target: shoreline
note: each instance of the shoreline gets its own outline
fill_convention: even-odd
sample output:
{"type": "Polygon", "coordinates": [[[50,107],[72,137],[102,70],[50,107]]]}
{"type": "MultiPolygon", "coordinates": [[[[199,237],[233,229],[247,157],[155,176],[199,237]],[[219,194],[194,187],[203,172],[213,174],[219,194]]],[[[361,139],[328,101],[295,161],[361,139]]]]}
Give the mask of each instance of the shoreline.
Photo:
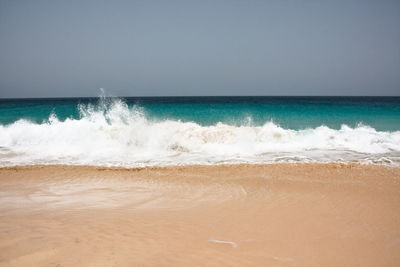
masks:
{"type": "Polygon", "coordinates": [[[370,164],[346,163],[279,163],[268,164],[199,165],[133,168],[59,165],[37,165],[5,167],[0,168],[0,266],[48,265],[75,266],[130,266],[134,265],[167,266],[186,266],[190,265],[217,266],[225,265],[236,266],[398,266],[400,258],[400,167],[370,164]]]}
{"type": "Polygon", "coordinates": [[[154,169],[183,168],[198,167],[223,167],[246,166],[270,166],[274,165],[281,166],[300,166],[304,165],[327,166],[334,166],[338,167],[353,166],[370,166],[388,168],[400,168],[400,166],[387,164],[376,163],[352,162],[337,162],[333,161],[325,162],[320,162],[312,161],[310,162],[277,162],[255,163],[237,163],[205,164],[192,164],[170,165],[157,165],[135,166],[114,166],[82,164],[24,164],[20,165],[0,166],[0,170],[18,168],[33,168],[58,167],[67,168],[69,167],[102,169],[119,170],[131,170],[154,169]]]}

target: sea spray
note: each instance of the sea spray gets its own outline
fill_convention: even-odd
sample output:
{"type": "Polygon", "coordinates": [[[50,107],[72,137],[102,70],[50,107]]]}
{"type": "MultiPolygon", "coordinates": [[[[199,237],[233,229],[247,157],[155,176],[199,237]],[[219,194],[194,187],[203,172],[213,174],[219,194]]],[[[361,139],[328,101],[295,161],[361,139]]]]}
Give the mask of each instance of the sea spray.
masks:
{"type": "Polygon", "coordinates": [[[296,130],[286,129],[271,121],[267,121],[261,126],[252,125],[250,117],[243,125],[231,125],[220,122],[213,125],[204,126],[194,122],[185,122],[178,120],[160,120],[150,119],[139,105],[129,106],[121,99],[111,99],[102,97],[97,104],[79,104],[79,118],[68,118],[61,120],[54,114],[50,115],[47,121],[39,123],[21,119],[11,124],[0,126],[0,166],[35,164],[79,164],[114,166],[139,166],[162,165],[243,163],[304,162],[310,161],[323,162],[339,161],[344,162],[367,162],[398,165],[400,158],[400,132],[378,131],[366,125],[359,125],[353,128],[343,125],[338,129],[333,129],[326,126],[296,130]]]}

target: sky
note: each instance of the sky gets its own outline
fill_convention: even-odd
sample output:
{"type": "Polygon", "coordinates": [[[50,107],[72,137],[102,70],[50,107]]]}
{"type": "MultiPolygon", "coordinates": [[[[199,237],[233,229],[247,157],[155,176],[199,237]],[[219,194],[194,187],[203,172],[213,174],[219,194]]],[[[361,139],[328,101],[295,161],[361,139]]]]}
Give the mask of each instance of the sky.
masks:
{"type": "Polygon", "coordinates": [[[34,0],[0,0],[0,98],[98,96],[100,88],[104,88],[108,95],[119,96],[283,95],[400,95],[400,1],[376,0],[340,0],[326,1],[320,0],[222,1],[218,0],[184,1],[142,1],[34,0]]]}

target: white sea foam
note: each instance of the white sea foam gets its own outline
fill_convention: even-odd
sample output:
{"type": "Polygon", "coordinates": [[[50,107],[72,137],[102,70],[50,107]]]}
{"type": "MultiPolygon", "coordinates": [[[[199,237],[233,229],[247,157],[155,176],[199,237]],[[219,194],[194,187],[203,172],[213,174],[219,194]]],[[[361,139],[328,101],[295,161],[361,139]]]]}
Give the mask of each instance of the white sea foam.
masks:
{"type": "Polygon", "coordinates": [[[394,165],[400,165],[400,131],[392,132],[377,131],[369,126],[360,126],[353,128],[344,125],[338,130],[322,126],[312,129],[297,130],[285,129],[269,121],[262,126],[234,126],[221,123],[211,126],[202,126],[196,123],[167,120],[163,121],[148,120],[138,107],[129,108],[124,102],[117,100],[108,103],[104,101],[98,105],[80,106],[81,119],[68,119],[61,121],[53,115],[46,122],[39,124],[24,120],[20,120],[10,125],[0,127],[0,166],[35,164],[82,164],[112,166],[138,166],[161,165],[240,163],[305,162],[311,161],[324,162],[336,161],[376,163],[394,165]]]}

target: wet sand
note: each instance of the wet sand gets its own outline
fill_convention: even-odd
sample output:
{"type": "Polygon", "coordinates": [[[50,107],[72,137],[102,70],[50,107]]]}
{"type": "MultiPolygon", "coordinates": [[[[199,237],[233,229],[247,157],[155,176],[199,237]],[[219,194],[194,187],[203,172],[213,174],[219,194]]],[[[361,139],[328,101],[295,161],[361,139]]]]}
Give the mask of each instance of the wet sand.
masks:
{"type": "Polygon", "coordinates": [[[400,168],[369,165],[347,164],[274,164],[266,165],[197,166],[130,169],[60,166],[41,166],[0,168],[0,266],[356,266],[400,266],[400,168]]]}

